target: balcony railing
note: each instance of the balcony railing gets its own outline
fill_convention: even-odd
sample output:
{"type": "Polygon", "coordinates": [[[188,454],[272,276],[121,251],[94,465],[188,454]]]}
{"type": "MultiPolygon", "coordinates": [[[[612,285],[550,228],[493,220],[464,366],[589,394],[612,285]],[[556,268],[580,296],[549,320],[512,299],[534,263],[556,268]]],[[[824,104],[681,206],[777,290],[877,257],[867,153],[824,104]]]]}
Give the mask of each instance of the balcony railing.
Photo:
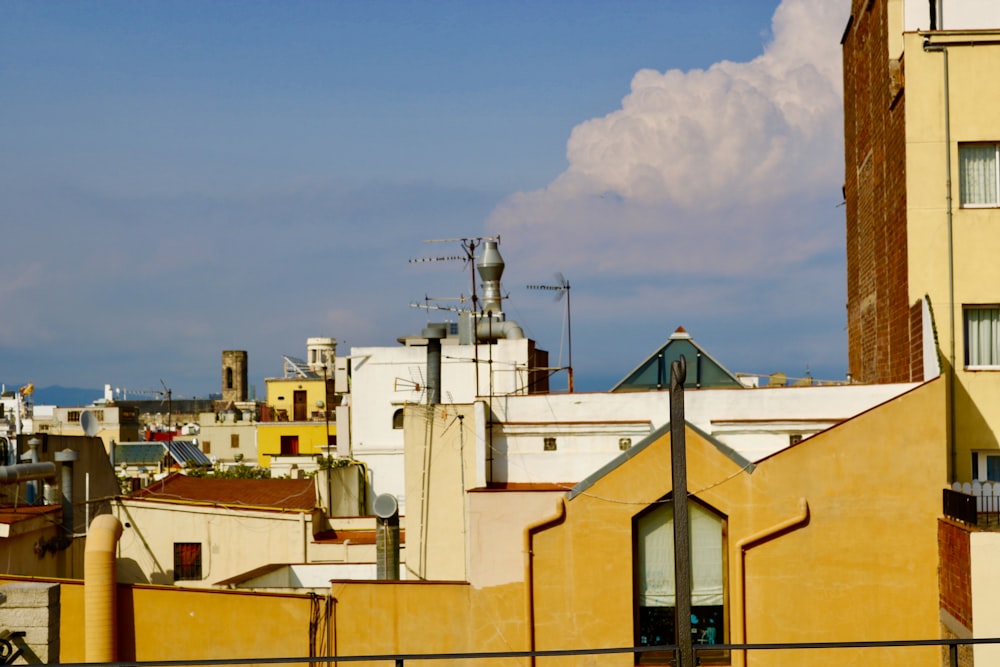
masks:
{"type": "Polygon", "coordinates": [[[950,489],[945,489],[944,500],[944,514],[949,517],[981,528],[992,529],[1000,529],[1000,482],[980,482],[955,482],[950,489]]]}

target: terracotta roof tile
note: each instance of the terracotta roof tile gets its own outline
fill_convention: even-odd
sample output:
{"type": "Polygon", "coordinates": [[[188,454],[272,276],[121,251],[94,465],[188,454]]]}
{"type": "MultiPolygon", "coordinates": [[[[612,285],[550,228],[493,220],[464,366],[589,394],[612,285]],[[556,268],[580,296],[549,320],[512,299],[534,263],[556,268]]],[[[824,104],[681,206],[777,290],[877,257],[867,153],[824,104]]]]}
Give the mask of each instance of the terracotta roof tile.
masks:
{"type": "Polygon", "coordinates": [[[224,479],[192,477],[178,473],[173,474],[143,489],[130,496],[135,499],[169,502],[184,502],[213,505],[242,506],[280,510],[312,510],[317,505],[313,480],[281,479],[224,479]]]}

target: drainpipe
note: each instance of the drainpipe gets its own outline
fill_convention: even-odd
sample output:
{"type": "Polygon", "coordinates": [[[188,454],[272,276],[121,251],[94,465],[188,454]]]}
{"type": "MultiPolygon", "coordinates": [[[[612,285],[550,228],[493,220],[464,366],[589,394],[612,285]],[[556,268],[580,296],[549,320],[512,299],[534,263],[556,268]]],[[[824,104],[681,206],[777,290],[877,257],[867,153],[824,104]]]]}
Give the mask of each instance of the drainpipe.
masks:
{"type": "MultiPolygon", "coordinates": [[[[955,482],[957,474],[956,421],[954,417],[957,369],[956,346],[956,327],[954,275],[952,177],[951,154],[949,62],[947,44],[931,44],[929,36],[925,36],[923,46],[926,52],[941,52],[943,57],[943,83],[946,181],[946,220],[947,242],[948,292],[949,332],[949,360],[950,370],[948,380],[948,435],[949,465],[948,476],[949,482],[955,482]]],[[[932,20],[934,15],[934,10],[932,6],[932,20]]]]}
{"type": "Polygon", "coordinates": [[[91,526],[86,545],[84,569],[85,589],[85,612],[84,616],[85,634],[85,662],[106,663],[117,661],[117,615],[116,554],[118,541],[122,534],[122,526],[117,518],[109,514],[96,516],[91,526]]]}
{"type": "MultiPolygon", "coordinates": [[[[526,618],[527,646],[529,652],[534,653],[536,645],[534,614],[533,567],[533,537],[534,533],[557,524],[564,520],[566,512],[566,498],[562,495],[557,502],[556,514],[550,517],[528,525],[524,530],[523,536],[524,566],[526,618]]],[[[533,667],[536,661],[534,655],[528,657],[528,665],[533,667]]]]}
{"type": "MultiPolygon", "coordinates": [[[[737,579],[740,587],[739,595],[741,619],[740,625],[741,635],[734,643],[747,644],[747,619],[745,559],[747,550],[776,536],[806,523],[809,518],[809,507],[806,498],[799,498],[799,511],[793,516],[770,527],[757,532],[744,538],[737,543],[737,549],[739,554],[738,565],[739,571],[737,579]]],[[[743,665],[747,665],[747,656],[744,650],[743,655],[743,665]]]]}

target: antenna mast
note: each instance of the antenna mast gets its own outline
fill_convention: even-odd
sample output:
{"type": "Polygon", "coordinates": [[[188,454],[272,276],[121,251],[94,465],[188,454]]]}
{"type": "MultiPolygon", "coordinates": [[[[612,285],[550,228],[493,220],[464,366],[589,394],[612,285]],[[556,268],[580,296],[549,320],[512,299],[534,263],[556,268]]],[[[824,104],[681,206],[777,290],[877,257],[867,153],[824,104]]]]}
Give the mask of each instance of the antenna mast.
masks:
{"type": "Polygon", "coordinates": [[[558,302],[564,295],[566,298],[566,307],[565,311],[566,331],[568,343],[568,393],[574,393],[574,383],[572,357],[571,307],[570,302],[570,282],[560,273],[556,273],[555,278],[559,285],[528,285],[526,289],[552,291],[556,292],[556,299],[558,302]]]}

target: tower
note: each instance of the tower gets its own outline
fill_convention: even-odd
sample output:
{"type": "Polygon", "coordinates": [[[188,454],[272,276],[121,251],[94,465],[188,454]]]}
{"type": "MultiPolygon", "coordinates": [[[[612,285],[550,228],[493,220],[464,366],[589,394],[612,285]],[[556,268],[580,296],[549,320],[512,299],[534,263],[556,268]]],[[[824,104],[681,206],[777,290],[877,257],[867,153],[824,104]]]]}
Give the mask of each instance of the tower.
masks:
{"type": "Polygon", "coordinates": [[[246,351],[240,350],[227,350],[222,352],[222,400],[226,402],[242,402],[247,400],[248,394],[248,356],[246,351]]]}

